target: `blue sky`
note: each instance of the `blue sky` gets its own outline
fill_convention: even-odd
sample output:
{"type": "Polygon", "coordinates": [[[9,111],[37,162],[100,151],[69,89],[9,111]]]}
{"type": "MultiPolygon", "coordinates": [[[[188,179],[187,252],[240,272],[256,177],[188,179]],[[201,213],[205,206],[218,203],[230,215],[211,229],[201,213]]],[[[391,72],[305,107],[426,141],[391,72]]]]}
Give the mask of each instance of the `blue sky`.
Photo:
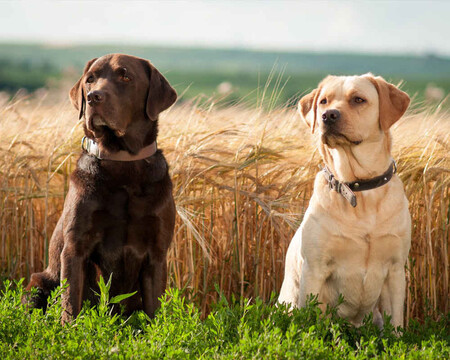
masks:
{"type": "Polygon", "coordinates": [[[281,1],[94,1],[16,1],[0,1],[0,42],[25,42],[36,41],[61,45],[76,43],[123,43],[151,45],[217,47],[234,47],[258,49],[370,52],[381,53],[433,53],[450,57],[450,1],[281,1]]]}

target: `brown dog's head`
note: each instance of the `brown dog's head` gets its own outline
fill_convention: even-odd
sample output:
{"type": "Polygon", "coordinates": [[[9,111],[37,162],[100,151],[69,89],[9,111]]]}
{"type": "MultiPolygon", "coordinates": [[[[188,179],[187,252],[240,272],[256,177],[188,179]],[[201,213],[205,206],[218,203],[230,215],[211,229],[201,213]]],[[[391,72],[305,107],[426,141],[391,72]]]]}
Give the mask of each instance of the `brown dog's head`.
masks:
{"type": "Polygon", "coordinates": [[[299,113],[314,134],[315,127],[319,128],[322,142],[332,148],[341,145],[356,146],[367,140],[376,140],[385,132],[404,114],[409,104],[410,100],[408,95],[393,85],[388,83],[382,77],[375,77],[370,74],[359,76],[328,76],[319,84],[318,88],[302,98],[299,103],[299,113]]]}
{"type": "Polygon", "coordinates": [[[168,108],[175,102],[177,95],[175,91],[161,73],[147,60],[123,54],[112,54],[90,60],[85,66],[83,75],[70,91],[70,98],[72,103],[79,112],[79,119],[84,118],[85,124],[85,130],[96,138],[102,138],[106,133],[113,134],[119,138],[125,136],[136,123],[152,122],[158,120],[158,114],[168,108]]]}

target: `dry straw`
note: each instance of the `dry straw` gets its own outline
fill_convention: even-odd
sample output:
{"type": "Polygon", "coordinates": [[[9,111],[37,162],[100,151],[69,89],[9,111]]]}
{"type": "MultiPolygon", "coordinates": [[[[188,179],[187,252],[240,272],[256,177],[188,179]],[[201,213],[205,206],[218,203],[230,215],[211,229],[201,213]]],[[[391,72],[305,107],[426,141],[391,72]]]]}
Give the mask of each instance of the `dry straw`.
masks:
{"type": "MultiPolygon", "coordinates": [[[[262,92],[258,106],[248,107],[241,105],[219,106],[211,99],[200,98],[177,105],[161,116],[159,143],[170,164],[178,213],[174,241],[169,253],[170,285],[180,288],[206,313],[217,299],[216,285],[226,296],[270,298],[271,292],[279,292],[284,273],[284,257],[290,240],[301,221],[311,195],[313,181],[320,159],[310,135],[292,107],[275,108],[277,90],[266,101],[262,92]]],[[[61,211],[71,172],[78,156],[81,131],[76,114],[67,101],[49,104],[49,97],[45,101],[16,99],[0,107],[0,270],[3,277],[12,278],[29,277],[30,273],[42,270],[47,264],[48,241],[61,211]]],[[[450,115],[437,108],[423,108],[409,113],[393,128],[394,153],[410,204],[413,221],[413,238],[407,274],[406,318],[422,318],[426,313],[437,317],[439,312],[448,313],[449,273],[449,175],[450,169],[449,146],[450,115]]]]}

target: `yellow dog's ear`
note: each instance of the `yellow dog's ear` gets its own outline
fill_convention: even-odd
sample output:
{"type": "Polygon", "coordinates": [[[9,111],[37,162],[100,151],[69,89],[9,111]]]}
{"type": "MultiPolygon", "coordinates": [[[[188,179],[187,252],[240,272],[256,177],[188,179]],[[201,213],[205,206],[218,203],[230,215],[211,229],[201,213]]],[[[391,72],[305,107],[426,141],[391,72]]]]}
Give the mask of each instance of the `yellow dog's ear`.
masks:
{"type": "Polygon", "coordinates": [[[300,115],[302,119],[310,128],[312,133],[314,133],[317,121],[316,119],[317,107],[317,98],[320,92],[320,88],[314,90],[300,99],[298,106],[298,110],[300,115]]]}
{"type": "Polygon", "coordinates": [[[368,78],[373,83],[377,90],[379,97],[379,120],[381,129],[386,132],[394,123],[400,119],[407,109],[410,103],[410,98],[407,93],[403,92],[395,86],[387,82],[381,77],[374,77],[369,75],[368,78]]]}

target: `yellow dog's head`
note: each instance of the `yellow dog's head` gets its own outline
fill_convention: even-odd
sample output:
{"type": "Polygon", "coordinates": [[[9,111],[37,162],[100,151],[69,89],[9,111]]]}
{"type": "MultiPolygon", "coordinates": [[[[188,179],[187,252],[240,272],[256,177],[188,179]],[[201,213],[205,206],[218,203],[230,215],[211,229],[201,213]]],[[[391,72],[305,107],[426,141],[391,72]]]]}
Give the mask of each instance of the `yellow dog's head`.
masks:
{"type": "Polygon", "coordinates": [[[361,76],[328,76],[319,84],[318,88],[302,98],[299,103],[299,112],[302,118],[314,134],[316,128],[320,131],[321,141],[331,148],[341,145],[356,146],[365,141],[377,141],[403,115],[410,103],[410,99],[408,95],[380,77],[375,77],[369,73],[361,76]]]}

